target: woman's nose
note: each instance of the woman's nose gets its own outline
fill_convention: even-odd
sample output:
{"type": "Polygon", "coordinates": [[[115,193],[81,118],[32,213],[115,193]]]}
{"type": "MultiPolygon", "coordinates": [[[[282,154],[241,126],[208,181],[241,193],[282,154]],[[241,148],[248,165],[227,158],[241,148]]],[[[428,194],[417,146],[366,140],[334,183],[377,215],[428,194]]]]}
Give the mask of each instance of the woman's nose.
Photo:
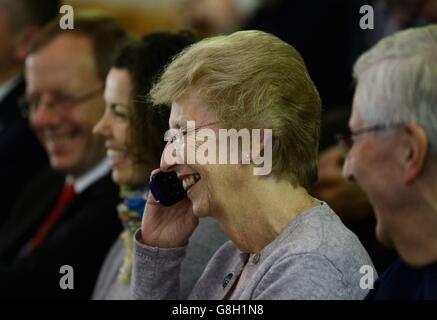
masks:
{"type": "Polygon", "coordinates": [[[111,135],[110,124],[109,126],[109,121],[106,111],[96,124],[93,129],[93,132],[94,134],[102,136],[106,138],[110,136],[111,135]]]}

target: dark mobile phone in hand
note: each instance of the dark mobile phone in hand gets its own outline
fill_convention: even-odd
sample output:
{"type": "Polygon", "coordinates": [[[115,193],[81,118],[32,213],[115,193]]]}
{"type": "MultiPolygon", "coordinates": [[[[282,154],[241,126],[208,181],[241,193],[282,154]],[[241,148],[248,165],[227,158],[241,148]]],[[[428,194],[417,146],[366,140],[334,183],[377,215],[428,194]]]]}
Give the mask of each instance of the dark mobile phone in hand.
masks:
{"type": "Polygon", "coordinates": [[[186,191],[183,187],[182,182],[177,176],[176,172],[158,172],[152,176],[149,186],[152,193],[157,202],[165,206],[171,206],[184,199],[187,197],[186,191]]]}

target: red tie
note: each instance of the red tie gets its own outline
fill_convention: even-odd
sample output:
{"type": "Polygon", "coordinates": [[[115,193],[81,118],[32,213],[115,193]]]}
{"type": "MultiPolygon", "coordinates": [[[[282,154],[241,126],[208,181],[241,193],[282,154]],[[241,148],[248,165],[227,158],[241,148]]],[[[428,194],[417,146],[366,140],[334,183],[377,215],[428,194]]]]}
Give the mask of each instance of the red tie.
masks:
{"type": "Polygon", "coordinates": [[[55,223],[59,218],[61,214],[67,205],[72,199],[75,195],[74,184],[66,184],[63,189],[59,196],[55,206],[48,217],[40,227],[36,233],[35,237],[30,242],[27,247],[27,253],[31,252],[41,245],[55,223]]]}

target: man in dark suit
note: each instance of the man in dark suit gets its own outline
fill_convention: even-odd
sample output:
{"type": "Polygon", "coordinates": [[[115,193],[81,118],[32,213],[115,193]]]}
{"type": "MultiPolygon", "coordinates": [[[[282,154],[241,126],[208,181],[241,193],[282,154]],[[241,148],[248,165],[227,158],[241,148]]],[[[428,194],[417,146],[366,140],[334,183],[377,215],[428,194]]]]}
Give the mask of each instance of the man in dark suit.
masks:
{"type": "Polygon", "coordinates": [[[99,269],[108,249],[122,229],[115,210],[118,202],[118,189],[112,182],[110,175],[110,166],[105,157],[105,151],[102,139],[93,135],[92,130],[104,111],[103,88],[106,75],[110,67],[113,53],[117,45],[127,39],[127,33],[112,19],[99,16],[84,16],[75,14],[74,30],[61,30],[58,18],[48,24],[34,40],[25,64],[25,71],[27,82],[26,97],[28,101],[30,124],[45,148],[52,168],[41,172],[29,184],[11,213],[11,218],[0,232],[0,296],[8,297],[67,298],[89,298],[99,269]]]}
{"type": "Polygon", "coordinates": [[[0,192],[0,199],[2,210],[0,214],[0,226],[6,221],[12,205],[20,194],[26,184],[40,168],[47,165],[47,160],[44,150],[29,127],[27,120],[20,111],[20,102],[24,99],[25,83],[22,73],[24,61],[31,41],[41,28],[50,20],[55,17],[59,9],[59,0],[51,0],[35,1],[29,0],[0,0],[0,179],[1,183],[0,192]]]}

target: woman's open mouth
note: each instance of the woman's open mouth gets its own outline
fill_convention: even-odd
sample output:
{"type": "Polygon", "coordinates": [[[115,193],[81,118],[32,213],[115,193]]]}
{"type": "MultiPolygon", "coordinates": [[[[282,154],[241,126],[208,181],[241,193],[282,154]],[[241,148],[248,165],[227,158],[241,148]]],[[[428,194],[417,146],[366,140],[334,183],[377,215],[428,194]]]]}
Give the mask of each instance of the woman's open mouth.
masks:
{"type": "Polygon", "coordinates": [[[201,179],[200,174],[196,173],[194,173],[194,174],[187,176],[182,179],[182,183],[183,187],[186,191],[191,187],[197,182],[201,179]]]}
{"type": "Polygon", "coordinates": [[[107,149],[107,158],[112,162],[110,163],[114,166],[126,159],[126,152],[123,150],[111,149],[107,149]]]}

